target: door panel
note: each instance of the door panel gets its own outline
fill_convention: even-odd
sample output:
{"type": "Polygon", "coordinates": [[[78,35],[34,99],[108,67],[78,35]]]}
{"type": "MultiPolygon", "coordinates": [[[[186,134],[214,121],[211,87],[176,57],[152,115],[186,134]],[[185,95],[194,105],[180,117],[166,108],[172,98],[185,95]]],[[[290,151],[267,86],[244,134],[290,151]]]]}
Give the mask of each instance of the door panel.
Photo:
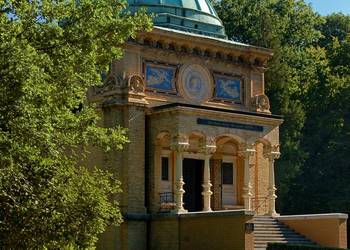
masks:
{"type": "Polygon", "coordinates": [[[237,198],[236,189],[236,169],[233,163],[228,163],[224,162],[223,164],[222,162],[222,204],[223,206],[228,205],[236,205],[237,201],[236,196],[237,198]]]}

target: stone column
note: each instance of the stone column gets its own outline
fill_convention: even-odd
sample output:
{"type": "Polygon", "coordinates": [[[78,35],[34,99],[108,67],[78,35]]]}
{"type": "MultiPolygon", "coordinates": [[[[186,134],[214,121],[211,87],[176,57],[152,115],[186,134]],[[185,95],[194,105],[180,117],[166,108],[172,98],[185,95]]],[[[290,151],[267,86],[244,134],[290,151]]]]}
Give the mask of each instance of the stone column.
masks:
{"type": "Polygon", "coordinates": [[[212,184],[211,185],[210,174],[210,161],[211,155],[215,152],[216,148],[215,144],[207,144],[204,149],[205,153],[204,171],[203,176],[203,185],[202,183],[203,190],[201,194],[203,195],[203,211],[212,211],[211,206],[211,195],[213,194],[211,190],[212,184]]]}
{"type": "Polygon", "coordinates": [[[244,183],[243,190],[244,208],[247,210],[252,210],[252,194],[251,192],[252,188],[251,184],[250,167],[251,163],[250,159],[254,154],[256,152],[255,149],[254,144],[245,144],[240,146],[239,156],[244,157],[244,183]]]}
{"type": "Polygon", "coordinates": [[[183,180],[183,152],[188,148],[189,144],[184,138],[180,139],[181,138],[176,137],[172,145],[172,149],[176,151],[176,168],[175,175],[176,173],[175,180],[175,196],[176,208],[172,211],[175,213],[185,213],[188,211],[184,209],[183,204],[183,193],[184,195],[185,191],[183,188],[184,184],[185,184],[183,180]]]}
{"type": "Polygon", "coordinates": [[[279,146],[280,145],[274,146],[273,146],[266,149],[263,156],[269,160],[269,183],[268,210],[269,208],[268,214],[271,216],[276,216],[280,215],[276,212],[275,206],[275,202],[277,197],[276,192],[275,182],[274,165],[275,160],[279,158],[280,157],[279,146]]]}

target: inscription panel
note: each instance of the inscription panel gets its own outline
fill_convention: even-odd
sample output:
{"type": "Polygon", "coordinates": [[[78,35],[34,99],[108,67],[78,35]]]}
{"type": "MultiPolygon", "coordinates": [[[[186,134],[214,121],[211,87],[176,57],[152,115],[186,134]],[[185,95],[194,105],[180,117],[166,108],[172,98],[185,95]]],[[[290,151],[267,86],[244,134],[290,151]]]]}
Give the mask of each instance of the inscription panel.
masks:
{"type": "Polygon", "coordinates": [[[262,132],[264,131],[264,127],[259,125],[246,124],[230,122],[213,120],[207,119],[198,118],[197,120],[197,124],[204,125],[222,127],[231,128],[245,130],[260,132],[262,132]]]}

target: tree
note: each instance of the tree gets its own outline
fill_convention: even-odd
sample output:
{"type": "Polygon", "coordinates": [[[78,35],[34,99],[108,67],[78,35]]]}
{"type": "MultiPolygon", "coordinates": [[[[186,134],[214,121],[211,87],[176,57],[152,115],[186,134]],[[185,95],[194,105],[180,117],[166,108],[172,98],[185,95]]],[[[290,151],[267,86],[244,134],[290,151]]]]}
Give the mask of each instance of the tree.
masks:
{"type": "Polygon", "coordinates": [[[284,115],[284,123],[281,128],[281,145],[282,157],[277,161],[276,172],[276,177],[278,189],[278,204],[280,211],[283,211],[289,197],[288,192],[294,178],[300,170],[307,156],[307,152],[300,146],[303,138],[302,131],[305,121],[305,113],[304,98],[310,87],[318,81],[314,79],[317,74],[311,50],[315,41],[319,40],[321,33],[315,28],[323,23],[323,19],[312,10],[304,1],[286,0],[223,0],[215,5],[225,26],[229,38],[254,45],[266,47],[273,49],[275,55],[269,63],[269,68],[265,75],[267,95],[270,99],[273,113],[284,115]]]}
{"type": "Polygon", "coordinates": [[[325,47],[332,46],[333,40],[335,38],[336,38],[340,41],[344,41],[350,32],[350,16],[340,13],[334,13],[325,17],[325,23],[319,26],[318,29],[322,32],[323,38],[319,41],[318,45],[325,47]]]}
{"type": "Polygon", "coordinates": [[[271,48],[274,52],[274,56],[269,65],[270,67],[266,73],[266,83],[268,95],[272,104],[272,112],[284,115],[285,121],[281,128],[281,144],[282,158],[277,162],[276,171],[276,178],[278,189],[278,200],[279,212],[286,214],[329,212],[341,212],[350,213],[349,181],[350,177],[349,156],[350,144],[348,139],[350,132],[350,16],[339,13],[320,18],[303,0],[222,0],[216,3],[219,15],[222,19],[230,38],[243,42],[271,48]]]}
{"type": "MultiPolygon", "coordinates": [[[[349,140],[345,139],[350,135],[350,71],[349,67],[350,59],[350,35],[341,41],[336,37],[324,46],[329,50],[323,49],[322,57],[324,62],[318,73],[319,84],[313,86],[306,100],[307,104],[306,116],[307,116],[303,132],[304,136],[302,147],[309,152],[309,156],[304,165],[302,170],[298,175],[295,181],[294,187],[289,194],[294,199],[294,203],[290,202],[288,208],[289,212],[293,211],[302,212],[328,212],[332,211],[350,213],[350,207],[349,188],[348,181],[350,177],[349,162],[350,158],[348,153],[350,149],[350,145],[349,140]]],[[[338,26],[338,30],[341,30],[341,26],[338,26]]]]}
{"type": "Polygon", "coordinates": [[[50,1],[44,0],[22,1],[0,0],[0,189],[0,247],[19,249],[62,249],[66,247],[81,248],[92,248],[98,236],[108,225],[120,223],[121,218],[117,204],[110,199],[119,191],[119,185],[112,175],[102,170],[88,170],[80,156],[88,154],[87,145],[93,145],[107,151],[120,149],[127,140],[124,129],[118,128],[98,128],[98,116],[93,105],[88,103],[86,99],[87,89],[101,82],[100,73],[105,71],[112,59],[122,56],[121,46],[127,38],[134,37],[140,31],[149,29],[151,25],[149,17],[143,13],[138,13],[132,16],[125,11],[126,2],[122,0],[110,0],[50,1]]]}

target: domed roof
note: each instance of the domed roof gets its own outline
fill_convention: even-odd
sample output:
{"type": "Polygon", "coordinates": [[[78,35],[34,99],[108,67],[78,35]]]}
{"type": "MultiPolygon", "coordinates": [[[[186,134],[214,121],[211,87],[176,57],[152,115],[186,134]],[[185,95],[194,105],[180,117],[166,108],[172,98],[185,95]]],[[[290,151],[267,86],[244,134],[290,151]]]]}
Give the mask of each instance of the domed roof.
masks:
{"type": "Polygon", "coordinates": [[[136,12],[140,7],[146,8],[147,12],[156,14],[153,21],[156,26],[165,27],[209,36],[221,38],[226,38],[225,30],[221,21],[218,17],[214,9],[208,0],[128,0],[129,6],[129,10],[132,12],[136,12]]]}

